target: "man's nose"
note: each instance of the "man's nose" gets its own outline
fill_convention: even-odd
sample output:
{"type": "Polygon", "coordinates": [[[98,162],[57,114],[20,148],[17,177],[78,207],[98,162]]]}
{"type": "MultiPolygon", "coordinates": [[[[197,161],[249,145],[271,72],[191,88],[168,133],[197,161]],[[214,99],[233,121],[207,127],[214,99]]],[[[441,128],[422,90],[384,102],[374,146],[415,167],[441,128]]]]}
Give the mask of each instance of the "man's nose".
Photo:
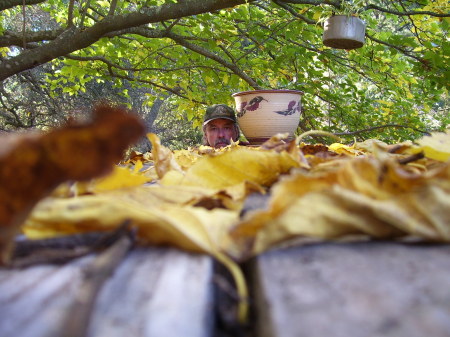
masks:
{"type": "Polygon", "coordinates": [[[219,135],[220,137],[225,136],[225,128],[219,128],[219,135]]]}

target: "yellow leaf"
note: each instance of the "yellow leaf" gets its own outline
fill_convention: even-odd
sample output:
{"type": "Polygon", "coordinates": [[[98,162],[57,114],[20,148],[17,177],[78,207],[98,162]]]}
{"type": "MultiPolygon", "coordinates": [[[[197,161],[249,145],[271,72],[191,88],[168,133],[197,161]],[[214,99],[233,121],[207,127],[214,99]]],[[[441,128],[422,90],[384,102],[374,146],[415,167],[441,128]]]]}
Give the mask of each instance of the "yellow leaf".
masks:
{"type": "Polygon", "coordinates": [[[140,160],[138,160],[135,165],[134,168],[134,173],[138,173],[143,167],[143,162],[140,160]]]}
{"type": "Polygon", "coordinates": [[[448,161],[450,158],[450,128],[445,132],[433,132],[431,136],[426,136],[418,140],[417,142],[420,146],[419,150],[423,150],[426,157],[436,160],[444,162],[448,161]]]}
{"type": "Polygon", "coordinates": [[[316,22],[319,18],[322,18],[320,17],[324,14],[320,11],[318,11],[313,14],[313,18],[316,22]]]}
{"type": "MultiPolygon", "coordinates": [[[[26,223],[23,229],[28,236],[34,238],[39,238],[64,234],[103,230],[112,230],[127,219],[131,219],[134,226],[138,227],[137,234],[141,243],[160,245],[171,245],[189,251],[210,254],[226,265],[232,273],[238,287],[239,294],[244,300],[247,296],[247,290],[243,276],[237,265],[222,252],[230,243],[228,228],[237,221],[239,216],[238,212],[221,209],[216,209],[209,211],[204,208],[165,203],[152,204],[147,198],[136,198],[124,197],[124,194],[104,194],[65,199],[56,199],[48,198],[39,203],[26,223]]],[[[239,317],[243,322],[247,314],[247,305],[245,300],[240,302],[239,309],[239,317]]]]}
{"type": "Polygon", "coordinates": [[[194,164],[196,161],[200,156],[192,151],[186,150],[178,150],[173,152],[176,162],[180,165],[183,170],[185,170],[194,164]]]}
{"type": "Polygon", "coordinates": [[[394,160],[380,161],[375,158],[362,158],[354,159],[348,158],[344,165],[337,166],[334,171],[317,174],[298,172],[277,183],[272,189],[272,194],[268,209],[248,213],[242,222],[234,228],[232,234],[234,239],[240,242],[242,249],[251,243],[253,247],[252,254],[258,254],[282,242],[286,242],[294,238],[305,237],[321,239],[333,239],[355,234],[386,239],[412,235],[429,240],[450,242],[450,214],[448,210],[450,206],[450,164],[446,164],[426,174],[411,173],[394,160]]]}
{"type": "Polygon", "coordinates": [[[212,155],[205,156],[197,160],[186,172],[180,183],[184,185],[190,185],[206,187],[216,189],[223,189],[246,181],[266,186],[270,186],[273,182],[277,180],[280,174],[286,173],[292,168],[300,165],[291,155],[284,151],[279,153],[272,151],[260,150],[253,148],[236,146],[225,151],[212,155]]]}
{"type": "Polygon", "coordinates": [[[361,154],[361,151],[355,149],[355,147],[356,143],[355,142],[352,146],[348,146],[340,143],[333,143],[328,147],[329,149],[330,150],[339,154],[343,154],[353,156],[361,154]]]}
{"type": "Polygon", "coordinates": [[[226,73],[225,73],[222,79],[222,81],[223,85],[227,85],[229,81],[230,76],[226,73]]]}
{"type": "Polygon", "coordinates": [[[168,149],[161,145],[159,137],[155,134],[151,133],[146,135],[152,144],[152,153],[154,160],[156,171],[159,178],[162,178],[168,171],[173,170],[177,171],[182,172],[182,169],[175,159],[173,153],[168,149]]]}
{"type": "Polygon", "coordinates": [[[376,101],[384,105],[389,107],[394,105],[394,103],[389,101],[379,99],[377,100],[376,101]]]}
{"type": "Polygon", "coordinates": [[[149,181],[149,178],[143,175],[131,171],[127,168],[116,166],[111,174],[103,178],[97,180],[93,182],[92,187],[94,192],[98,192],[112,190],[141,185],[149,181]]]}

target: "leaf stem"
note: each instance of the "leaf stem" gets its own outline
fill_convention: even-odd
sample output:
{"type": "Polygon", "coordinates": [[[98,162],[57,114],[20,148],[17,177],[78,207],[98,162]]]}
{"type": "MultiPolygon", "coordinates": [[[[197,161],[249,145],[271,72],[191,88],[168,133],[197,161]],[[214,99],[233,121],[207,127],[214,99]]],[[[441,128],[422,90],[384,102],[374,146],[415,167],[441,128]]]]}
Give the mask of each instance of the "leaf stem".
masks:
{"type": "Polygon", "coordinates": [[[308,136],[314,135],[321,136],[327,136],[335,139],[340,142],[341,142],[341,138],[332,133],[326,131],[316,130],[309,130],[296,137],[296,144],[299,144],[302,139],[308,136]]]}
{"type": "Polygon", "coordinates": [[[240,323],[246,323],[248,319],[248,313],[249,309],[248,300],[248,290],[246,282],[242,271],[237,264],[223,253],[218,253],[214,255],[230,272],[235,282],[238,295],[239,295],[239,299],[237,311],[237,318],[240,323]]]}

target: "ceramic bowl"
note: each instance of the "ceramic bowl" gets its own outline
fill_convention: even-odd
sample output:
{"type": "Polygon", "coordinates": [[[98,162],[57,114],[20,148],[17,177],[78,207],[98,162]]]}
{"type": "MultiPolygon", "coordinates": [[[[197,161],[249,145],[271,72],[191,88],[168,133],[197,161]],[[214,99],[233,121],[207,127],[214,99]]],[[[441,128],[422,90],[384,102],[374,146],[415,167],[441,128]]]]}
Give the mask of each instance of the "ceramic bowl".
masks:
{"type": "Polygon", "coordinates": [[[251,144],[260,144],[267,140],[272,136],[278,133],[288,133],[292,139],[300,121],[302,91],[294,90],[253,90],[249,91],[239,92],[232,95],[235,101],[235,105],[237,113],[237,118],[240,128],[244,135],[251,144]]]}

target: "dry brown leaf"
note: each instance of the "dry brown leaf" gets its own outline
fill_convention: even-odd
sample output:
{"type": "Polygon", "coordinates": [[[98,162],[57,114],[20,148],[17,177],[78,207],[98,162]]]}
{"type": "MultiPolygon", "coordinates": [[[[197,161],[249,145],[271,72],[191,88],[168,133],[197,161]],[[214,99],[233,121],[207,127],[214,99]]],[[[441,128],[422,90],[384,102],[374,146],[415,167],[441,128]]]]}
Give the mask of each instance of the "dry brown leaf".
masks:
{"type": "Polygon", "coordinates": [[[14,236],[34,205],[43,197],[47,195],[62,182],[68,180],[85,180],[105,174],[112,170],[114,163],[118,163],[122,158],[125,149],[144,134],[144,124],[135,116],[122,109],[101,105],[94,110],[92,121],[82,124],[73,124],[42,134],[19,134],[8,136],[2,136],[2,149],[0,155],[0,244],[1,261],[6,262],[11,245],[14,236]]]}

